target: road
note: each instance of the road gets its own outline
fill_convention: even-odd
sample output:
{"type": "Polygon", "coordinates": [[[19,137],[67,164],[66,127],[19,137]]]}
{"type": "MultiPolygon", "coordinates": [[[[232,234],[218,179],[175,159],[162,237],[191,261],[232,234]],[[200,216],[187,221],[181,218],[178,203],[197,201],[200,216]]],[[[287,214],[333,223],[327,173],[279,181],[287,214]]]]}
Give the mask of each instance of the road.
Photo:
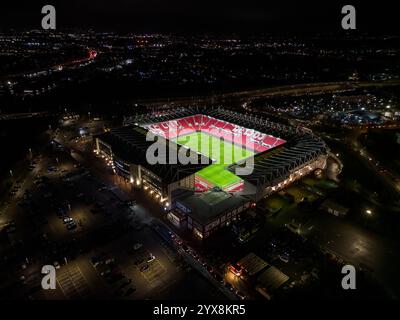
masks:
{"type": "Polygon", "coordinates": [[[205,96],[179,97],[156,99],[139,99],[134,101],[135,103],[144,105],[148,104],[154,107],[168,104],[175,105],[189,105],[195,102],[200,103],[210,103],[214,104],[229,99],[254,99],[266,97],[281,96],[292,96],[310,94],[314,95],[337,92],[345,90],[351,90],[359,88],[367,88],[376,87],[395,86],[400,85],[400,80],[389,80],[387,81],[357,81],[324,82],[316,83],[308,83],[265,88],[261,89],[247,90],[223,93],[218,93],[211,95],[205,96]]]}

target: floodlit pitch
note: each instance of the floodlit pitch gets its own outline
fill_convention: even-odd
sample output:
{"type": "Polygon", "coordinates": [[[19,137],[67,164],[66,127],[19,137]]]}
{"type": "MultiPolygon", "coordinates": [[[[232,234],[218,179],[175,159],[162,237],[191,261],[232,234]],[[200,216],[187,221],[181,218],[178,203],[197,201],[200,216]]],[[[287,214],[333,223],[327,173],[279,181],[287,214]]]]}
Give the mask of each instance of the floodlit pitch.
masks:
{"type": "Polygon", "coordinates": [[[217,186],[223,189],[241,181],[241,179],[225,168],[231,164],[236,163],[253,155],[255,153],[233,143],[213,136],[203,132],[195,132],[172,139],[177,143],[186,146],[192,150],[196,151],[212,159],[214,163],[198,172],[197,176],[215,186],[217,186]]]}

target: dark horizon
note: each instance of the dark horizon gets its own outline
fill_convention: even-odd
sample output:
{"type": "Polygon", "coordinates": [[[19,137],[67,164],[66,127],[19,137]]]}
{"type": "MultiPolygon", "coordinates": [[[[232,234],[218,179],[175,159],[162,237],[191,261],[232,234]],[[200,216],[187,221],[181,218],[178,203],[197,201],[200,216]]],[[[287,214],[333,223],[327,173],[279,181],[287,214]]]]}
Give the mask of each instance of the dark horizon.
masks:
{"type": "MultiPolygon", "coordinates": [[[[41,16],[41,7],[46,4],[51,4],[55,6],[57,11],[57,30],[80,29],[91,29],[102,31],[145,32],[154,33],[161,32],[188,33],[192,32],[207,33],[260,33],[275,34],[298,33],[344,33],[340,24],[342,16],[341,9],[348,2],[338,1],[322,2],[310,1],[304,4],[286,0],[271,4],[258,4],[253,1],[242,4],[235,4],[220,0],[217,5],[209,1],[188,2],[177,0],[167,2],[156,0],[145,1],[141,0],[130,1],[124,0],[115,0],[111,4],[104,1],[55,1],[51,3],[40,1],[34,3],[18,0],[11,3],[1,3],[1,22],[0,28],[4,31],[12,29],[33,29],[40,28],[41,16]]],[[[357,9],[357,32],[379,33],[394,34],[398,32],[398,25],[395,8],[385,0],[381,5],[351,2],[357,9]]]]}

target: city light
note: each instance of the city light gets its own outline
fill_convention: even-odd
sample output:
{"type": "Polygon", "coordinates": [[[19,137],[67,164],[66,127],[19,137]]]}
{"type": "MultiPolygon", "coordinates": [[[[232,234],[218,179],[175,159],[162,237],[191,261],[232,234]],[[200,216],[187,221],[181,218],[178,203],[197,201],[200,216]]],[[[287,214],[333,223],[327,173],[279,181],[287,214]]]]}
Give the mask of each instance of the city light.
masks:
{"type": "MultiPolygon", "coordinates": [[[[344,267],[353,266],[363,269],[364,276],[358,277],[356,297],[400,296],[398,270],[396,214],[399,210],[400,173],[396,169],[400,139],[400,79],[396,59],[400,52],[400,39],[387,35],[387,44],[379,36],[350,31],[327,37],[321,32],[314,36],[257,35],[248,37],[244,31],[231,38],[227,35],[182,35],[127,32],[87,30],[83,24],[80,31],[1,32],[2,78],[0,82],[0,117],[5,145],[0,221],[1,251],[4,255],[0,275],[6,280],[4,297],[38,300],[75,299],[178,300],[196,289],[195,298],[223,300],[283,301],[304,296],[314,303],[320,297],[337,299],[353,278],[343,273],[344,267]],[[48,264],[59,270],[55,282],[58,290],[40,291],[40,268],[48,264]],[[50,124],[54,127],[51,131],[42,129],[50,124]],[[247,174],[236,169],[252,169],[247,174]]],[[[336,30],[340,26],[340,6],[330,15],[337,20],[336,30]]],[[[256,25],[262,25],[259,18],[267,15],[260,11],[255,13],[256,25]]],[[[296,34],[303,25],[288,20],[296,34]]],[[[176,17],[168,10],[161,18],[170,20],[176,17]]],[[[253,13],[243,10],[249,22],[253,13]]],[[[38,26],[41,13],[35,8],[38,26]]],[[[202,10],[215,17],[215,10],[202,10]]]]}

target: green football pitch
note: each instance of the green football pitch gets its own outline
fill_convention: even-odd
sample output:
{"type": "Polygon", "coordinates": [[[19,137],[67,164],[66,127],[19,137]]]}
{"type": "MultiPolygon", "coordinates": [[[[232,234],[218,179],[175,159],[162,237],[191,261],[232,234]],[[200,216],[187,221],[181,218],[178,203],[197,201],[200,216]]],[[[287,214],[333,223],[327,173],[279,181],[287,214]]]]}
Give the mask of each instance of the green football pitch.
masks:
{"type": "Polygon", "coordinates": [[[177,138],[172,139],[179,144],[184,145],[195,151],[199,152],[212,159],[214,163],[198,172],[198,176],[216,186],[224,188],[242,180],[239,177],[226,169],[227,166],[249,157],[255,153],[234,144],[228,141],[224,141],[218,138],[202,132],[195,132],[190,134],[177,137],[177,138]]]}

